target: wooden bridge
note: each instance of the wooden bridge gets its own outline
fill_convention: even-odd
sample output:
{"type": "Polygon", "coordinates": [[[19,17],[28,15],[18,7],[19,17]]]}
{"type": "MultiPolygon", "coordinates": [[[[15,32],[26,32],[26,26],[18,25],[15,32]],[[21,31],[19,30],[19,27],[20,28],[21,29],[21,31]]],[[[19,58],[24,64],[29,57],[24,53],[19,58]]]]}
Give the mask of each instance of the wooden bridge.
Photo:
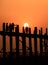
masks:
{"type": "Polygon", "coordinates": [[[34,56],[38,56],[37,46],[38,42],[37,39],[39,39],[40,47],[39,45],[40,49],[40,53],[39,56],[43,56],[43,52],[44,54],[44,56],[48,56],[48,36],[47,32],[48,34],[48,29],[46,28],[45,34],[41,33],[43,32],[42,27],[39,31],[39,34],[37,34],[38,30],[37,32],[37,27],[34,28],[34,33],[32,35],[31,30],[31,28],[26,27],[25,29],[23,26],[22,31],[23,32],[19,32],[19,25],[16,25],[15,27],[14,23],[12,23],[8,25],[8,23],[3,23],[3,29],[4,30],[0,31],[0,35],[4,37],[2,38],[3,44],[3,49],[2,47],[3,52],[1,50],[0,53],[3,53],[3,57],[4,59],[6,57],[7,53],[9,53],[9,57],[11,57],[11,59],[14,55],[15,53],[16,57],[20,57],[20,52],[19,45],[19,37],[23,38],[22,39],[21,43],[22,41],[22,56],[21,57],[27,57],[26,52],[27,54],[26,49],[26,43],[27,45],[26,40],[26,36],[29,40],[29,45],[28,49],[29,51],[29,55],[27,56],[31,57],[34,56]],[[10,40],[10,52],[6,52],[6,36],[9,36],[10,40]],[[13,52],[12,49],[12,45],[13,47],[12,42],[12,38],[14,35],[16,42],[15,40],[16,44],[15,42],[16,47],[16,49],[15,47],[16,52],[13,52]],[[32,48],[33,50],[32,45],[32,39],[34,39],[34,45],[35,53],[33,54],[32,48]],[[44,53],[43,50],[43,46],[44,48],[44,53]],[[14,30],[15,30],[15,31],[14,32],[14,30]]]}

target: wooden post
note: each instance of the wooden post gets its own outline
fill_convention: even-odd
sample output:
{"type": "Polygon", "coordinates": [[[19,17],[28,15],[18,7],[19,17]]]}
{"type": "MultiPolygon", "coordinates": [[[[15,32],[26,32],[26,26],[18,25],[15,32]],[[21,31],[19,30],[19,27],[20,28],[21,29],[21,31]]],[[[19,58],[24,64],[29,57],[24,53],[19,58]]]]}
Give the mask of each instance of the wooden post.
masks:
{"type": "Polygon", "coordinates": [[[47,32],[48,34],[48,29],[46,27],[46,35],[48,35],[47,32]]]}
{"type": "Polygon", "coordinates": [[[48,39],[46,38],[47,34],[47,27],[46,30],[44,41],[45,52],[45,56],[46,56],[48,52],[47,51],[47,44],[48,42],[47,41],[48,39]]]}
{"type": "Polygon", "coordinates": [[[40,41],[40,56],[42,56],[43,50],[42,39],[42,27],[40,31],[39,29],[40,41]]]}
{"type": "Polygon", "coordinates": [[[27,56],[26,55],[26,38],[24,34],[25,34],[25,31],[23,26],[23,31],[22,42],[23,53],[23,57],[27,56]]]}
{"type": "Polygon", "coordinates": [[[15,30],[15,31],[17,35],[15,39],[16,39],[16,57],[19,57],[19,26],[18,24],[15,30]]]}
{"type": "Polygon", "coordinates": [[[5,23],[3,23],[3,58],[7,57],[6,56],[6,40],[5,29],[5,23]]]}
{"type": "Polygon", "coordinates": [[[10,58],[12,58],[12,30],[11,23],[9,28],[10,36],[10,58]]]}
{"type": "Polygon", "coordinates": [[[36,26],[34,30],[34,34],[35,38],[34,36],[34,40],[35,52],[35,56],[37,56],[37,28],[36,26]]]}
{"type": "MultiPolygon", "coordinates": [[[[31,58],[32,54],[32,44],[31,41],[32,43],[31,37],[30,35],[29,38],[29,55],[31,58]]],[[[31,28],[29,28],[29,36],[31,33],[31,28]]]]}

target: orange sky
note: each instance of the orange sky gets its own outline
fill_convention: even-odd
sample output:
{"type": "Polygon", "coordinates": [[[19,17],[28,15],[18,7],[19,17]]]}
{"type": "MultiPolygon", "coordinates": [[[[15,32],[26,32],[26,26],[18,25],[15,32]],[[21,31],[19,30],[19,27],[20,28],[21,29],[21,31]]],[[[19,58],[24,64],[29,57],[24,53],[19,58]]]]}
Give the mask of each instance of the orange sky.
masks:
{"type": "Polygon", "coordinates": [[[24,23],[25,22],[29,23],[30,27],[36,27],[34,26],[41,27],[48,27],[48,0],[0,0],[0,26],[2,21],[3,23],[4,21],[7,22],[12,22],[13,21],[15,23],[20,25],[21,27],[24,23]]]}
{"type": "MultiPolygon", "coordinates": [[[[3,22],[12,22],[12,21],[16,24],[20,24],[18,25],[23,26],[24,22],[26,22],[30,25],[29,26],[33,28],[33,27],[37,26],[39,28],[40,27],[44,27],[42,28],[48,27],[48,0],[0,0],[0,29],[3,22]]],[[[0,46],[1,48],[1,44],[0,46]]]]}

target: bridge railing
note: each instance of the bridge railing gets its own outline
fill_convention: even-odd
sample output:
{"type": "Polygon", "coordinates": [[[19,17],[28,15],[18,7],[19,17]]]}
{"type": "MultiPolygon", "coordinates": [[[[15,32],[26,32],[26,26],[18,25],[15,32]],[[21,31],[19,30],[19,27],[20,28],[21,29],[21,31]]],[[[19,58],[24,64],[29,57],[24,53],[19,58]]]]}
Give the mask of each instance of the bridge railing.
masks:
{"type": "Polygon", "coordinates": [[[15,53],[16,57],[19,57],[20,56],[20,52],[19,45],[20,47],[19,42],[19,37],[23,38],[22,39],[21,43],[22,41],[22,56],[24,57],[28,56],[25,54],[27,53],[26,50],[26,43],[27,45],[26,40],[26,36],[29,40],[30,41],[27,40],[29,44],[28,51],[29,49],[29,56],[33,56],[33,52],[32,49],[33,49],[32,46],[33,42],[32,44],[32,39],[34,39],[34,46],[35,54],[34,55],[37,56],[38,56],[37,46],[38,42],[37,38],[38,39],[39,39],[40,46],[39,44],[40,50],[40,56],[43,56],[43,45],[44,47],[44,55],[47,56],[48,54],[48,37],[47,32],[48,34],[48,29],[46,27],[46,31],[44,35],[43,36],[43,32],[42,27],[39,31],[39,34],[37,34],[38,30],[37,32],[37,27],[34,28],[34,33],[32,35],[31,30],[31,28],[26,27],[26,30],[23,26],[22,31],[23,32],[19,32],[19,25],[16,25],[14,28],[14,23],[12,23],[8,25],[8,23],[3,23],[3,29],[4,30],[0,31],[0,35],[4,37],[2,38],[3,44],[3,52],[0,52],[1,53],[3,53],[3,57],[6,57],[7,52],[6,51],[6,36],[8,35],[10,39],[9,41],[10,43],[10,47],[9,45],[10,49],[9,56],[12,57],[13,55],[13,53],[15,53]],[[15,41],[16,49],[15,47],[16,52],[14,52],[13,52],[12,46],[13,48],[13,43],[12,39],[13,35],[15,37],[15,41]],[[15,30],[15,31],[14,32],[14,30],[15,30]]]}

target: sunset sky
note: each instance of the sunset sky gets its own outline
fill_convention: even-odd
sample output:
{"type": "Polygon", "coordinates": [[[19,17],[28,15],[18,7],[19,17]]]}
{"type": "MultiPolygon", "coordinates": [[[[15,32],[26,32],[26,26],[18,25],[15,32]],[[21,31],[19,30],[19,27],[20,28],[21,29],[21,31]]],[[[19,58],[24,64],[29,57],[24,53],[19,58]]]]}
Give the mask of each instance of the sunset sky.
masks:
{"type": "MultiPolygon", "coordinates": [[[[9,23],[14,22],[16,24],[20,25],[21,28],[24,24],[24,23],[28,23],[31,28],[34,28],[36,25],[39,29],[41,27],[45,28],[48,27],[48,0],[0,0],[0,30],[2,27],[2,23],[4,22],[8,22],[9,23]]],[[[2,40],[2,39],[0,38],[1,39],[0,44],[2,40]]],[[[1,44],[0,46],[1,48],[1,44]]],[[[7,40],[8,40],[8,39],[7,38],[7,40]]],[[[9,48],[9,45],[8,46],[9,48]]]]}
{"type": "Polygon", "coordinates": [[[16,24],[19,24],[20,26],[24,26],[23,25],[26,21],[28,23],[30,27],[36,27],[34,26],[41,27],[48,27],[48,0],[0,0],[0,27],[3,21],[4,22],[10,22],[8,23],[13,22],[16,24]]]}

